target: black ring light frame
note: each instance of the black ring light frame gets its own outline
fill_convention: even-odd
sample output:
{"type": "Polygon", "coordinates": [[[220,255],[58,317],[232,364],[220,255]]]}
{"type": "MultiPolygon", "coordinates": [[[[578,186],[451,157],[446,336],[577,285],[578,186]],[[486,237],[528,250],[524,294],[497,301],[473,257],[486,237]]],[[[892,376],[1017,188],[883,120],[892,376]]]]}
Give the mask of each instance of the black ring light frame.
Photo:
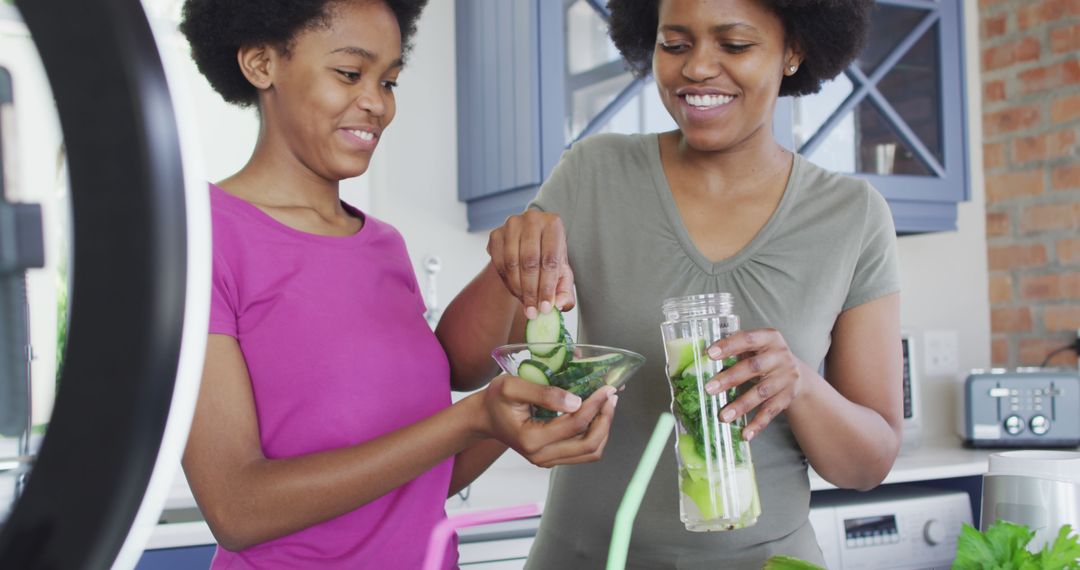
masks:
{"type": "Polygon", "coordinates": [[[69,341],[54,413],[27,486],[0,532],[0,568],[37,569],[110,568],[123,546],[143,500],[162,443],[180,361],[188,278],[186,207],[181,148],[163,67],[146,16],[137,0],[15,0],[37,46],[56,100],[69,160],[74,236],[69,341]]]}

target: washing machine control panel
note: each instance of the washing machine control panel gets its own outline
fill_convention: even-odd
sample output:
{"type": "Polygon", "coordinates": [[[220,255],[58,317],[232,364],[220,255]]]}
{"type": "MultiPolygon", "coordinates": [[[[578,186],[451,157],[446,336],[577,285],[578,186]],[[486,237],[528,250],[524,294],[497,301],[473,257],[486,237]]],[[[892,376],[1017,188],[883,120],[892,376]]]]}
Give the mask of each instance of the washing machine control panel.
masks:
{"type": "Polygon", "coordinates": [[[810,519],[825,557],[827,567],[831,569],[891,569],[900,570],[948,567],[952,564],[962,523],[972,524],[971,504],[968,493],[917,487],[885,488],[865,493],[842,491],[819,492],[812,498],[810,519]]]}

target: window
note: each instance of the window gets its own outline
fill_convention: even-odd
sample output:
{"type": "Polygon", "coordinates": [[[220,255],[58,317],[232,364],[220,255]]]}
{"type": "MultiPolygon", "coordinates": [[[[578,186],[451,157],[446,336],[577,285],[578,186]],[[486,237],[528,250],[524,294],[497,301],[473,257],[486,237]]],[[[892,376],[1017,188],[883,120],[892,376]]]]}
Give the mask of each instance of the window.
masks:
{"type": "MultiPolygon", "coordinates": [[[[655,132],[675,128],[649,78],[633,78],[607,36],[603,0],[458,0],[459,198],[469,204],[469,229],[482,230],[501,224],[506,216],[521,211],[553,168],[564,148],[582,137],[601,132],[655,132]]],[[[961,3],[947,0],[877,0],[868,45],[845,72],[813,96],[780,99],[774,124],[778,139],[824,167],[868,179],[889,200],[900,234],[955,229],[957,202],[967,199],[967,154],[965,133],[961,3]]]]}

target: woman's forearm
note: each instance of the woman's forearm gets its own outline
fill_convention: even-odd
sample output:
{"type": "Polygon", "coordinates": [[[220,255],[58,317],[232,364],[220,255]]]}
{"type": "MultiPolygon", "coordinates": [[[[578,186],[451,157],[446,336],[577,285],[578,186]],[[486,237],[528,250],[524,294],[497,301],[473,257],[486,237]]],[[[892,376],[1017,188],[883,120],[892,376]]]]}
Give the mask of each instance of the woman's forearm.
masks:
{"type": "Polygon", "coordinates": [[[451,366],[451,384],[454,390],[466,391],[478,388],[496,374],[498,369],[490,354],[493,348],[511,341],[516,315],[522,311],[520,302],[509,293],[490,263],[455,298],[446,309],[435,332],[448,356],[451,366]]]}
{"type": "Polygon", "coordinates": [[[494,439],[489,439],[476,443],[455,456],[454,468],[448,495],[450,498],[470,484],[493,464],[508,448],[504,443],[494,439]]]}
{"type": "MultiPolygon", "coordinates": [[[[238,550],[293,533],[352,511],[379,498],[421,475],[448,458],[485,439],[487,435],[480,431],[476,418],[482,417],[482,401],[476,395],[470,397],[424,420],[365,443],[350,447],[285,459],[253,458],[239,461],[227,483],[220,481],[198,481],[196,473],[188,472],[192,485],[203,492],[197,494],[198,502],[220,544],[230,550],[238,550]]],[[[203,458],[199,461],[238,462],[235,458],[203,458]]],[[[184,458],[187,463],[199,451],[189,448],[184,458]]]]}
{"type": "Polygon", "coordinates": [[[838,487],[867,490],[880,484],[892,467],[900,447],[901,427],[892,425],[880,414],[871,408],[857,404],[847,399],[823,378],[803,363],[803,373],[808,380],[806,388],[797,400],[786,411],[794,435],[814,470],[826,480],[838,487]]]}

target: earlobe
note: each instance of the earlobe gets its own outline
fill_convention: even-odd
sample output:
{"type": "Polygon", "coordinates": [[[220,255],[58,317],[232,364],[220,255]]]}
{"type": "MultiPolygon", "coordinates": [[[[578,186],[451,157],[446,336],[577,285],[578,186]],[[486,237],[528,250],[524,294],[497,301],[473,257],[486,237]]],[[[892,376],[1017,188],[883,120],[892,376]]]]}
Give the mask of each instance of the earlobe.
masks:
{"type": "Polygon", "coordinates": [[[803,55],[795,46],[787,48],[785,56],[784,74],[788,76],[794,75],[798,70],[804,60],[803,55]]]}
{"type": "Polygon", "coordinates": [[[237,58],[241,71],[250,83],[258,89],[267,89],[273,85],[272,72],[271,49],[265,45],[255,45],[251,46],[242,46],[237,53],[237,58]]]}

